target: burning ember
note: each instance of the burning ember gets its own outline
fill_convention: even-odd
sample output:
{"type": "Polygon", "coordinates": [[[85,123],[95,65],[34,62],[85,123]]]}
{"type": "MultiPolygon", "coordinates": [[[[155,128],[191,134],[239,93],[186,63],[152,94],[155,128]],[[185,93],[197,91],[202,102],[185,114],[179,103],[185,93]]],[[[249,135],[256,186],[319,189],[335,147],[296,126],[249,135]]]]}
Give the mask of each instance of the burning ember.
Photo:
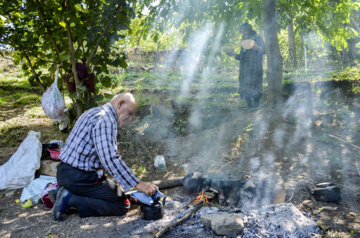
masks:
{"type": "Polygon", "coordinates": [[[208,203],[208,196],[209,195],[205,194],[205,190],[203,188],[202,191],[200,193],[193,202],[194,203],[196,203],[202,201],[205,203],[208,203]]]}
{"type": "Polygon", "coordinates": [[[198,203],[202,201],[205,204],[209,203],[209,201],[213,201],[216,197],[217,199],[218,191],[212,188],[208,188],[207,190],[203,189],[202,190],[199,194],[191,203],[192,204],[198,203]]]}

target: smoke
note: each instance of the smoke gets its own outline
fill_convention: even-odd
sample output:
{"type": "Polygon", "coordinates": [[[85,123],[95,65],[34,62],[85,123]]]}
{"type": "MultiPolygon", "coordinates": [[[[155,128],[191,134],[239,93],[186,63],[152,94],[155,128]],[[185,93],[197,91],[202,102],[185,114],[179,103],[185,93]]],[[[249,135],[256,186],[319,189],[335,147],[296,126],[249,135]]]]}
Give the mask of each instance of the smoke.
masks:
{"type": "Polygon", "coordinates": [[[187,96],[189,92],[189,89],[192,83],[194,78],[194,74],[196,73],[200,66],[202,62],[202,58],[203,54],[206,49],[210,37],[211,25],[206,23],[206,26],[195,33],[190,37],[189,42],[190,42],[189,51],[184,53],[182,56],[183,66],[184,64],[185,78],[181,87],[181,92],[180,92],[182,96],[187,96]]]}
{"type": "MultiPolygon", "coordinates": [[[[262,107],[256,111],[243,111],[240,104],[245,102],[236,95],[237,87],[237,70],[232,73],[233,80],[224,81],[228,74],[222,72],[219,80],[215,78],[217,59],[224,35],[225,23],[216,27],[209,23],[195,31],[185,40],[189,42],[187,50],[181,55],[183,69],[181,73],[183,79],[177,90],[172,91],[168,97],[173,99],[172,103],[165,101],[156,102],[152,108],[152,113],[140,123],[151,125],[143,132],[151,136],[154,141],[163,140],[165,156],[169,163],[176,164],[187,173],[200,172],[207,176],[215,174],[226,178],[230,177],[241,178],[248,174],[253,181],[253,198],[241,204],[246,207],[253,206],[254,200],[256,205],[263,205],[273,202],[277,192],[285,188],[295,189],[304,184],[312,184],[325,181],[333,181],[343,184],[354,184],[356,180],[350,176],[348,171],[354,172],[354,160],[358,154],[354,153],[346,143],[355,141],[359,143],[359,112],[354,107],[359,105],[359,99],[350,98],[348,102],[344,100],[346,93],[342,92],[340,83],[319,81],[330,77],[331,65],[325,65],[329,60],[324,57],[315,55],[324,44],[317,35],[312,33],[304,37],[307,43],[309,72],[305,74],[302,70],[292,74],[293,83],[286,85],[282,104],[275,108],[266,105],[266,96],[262,100],[262,107]],[[232,92],[222,92],[216,88],[221,80],[227,83],[231,82],[232,92]],[[181,136],[174,132],[174,125],[186,132],[181,136]],[[335,139],[329,135],[335,135],[343,140],[335,139]],[[236,149],[235,157],[229,152],[236,149]],[[185,110],[183,118],[177,116],[185,110]]],[[[167,65],[162,73],[167,73],[170,66],[174,64],[177,52],[173,51],[167,59],[167,65]]]]}

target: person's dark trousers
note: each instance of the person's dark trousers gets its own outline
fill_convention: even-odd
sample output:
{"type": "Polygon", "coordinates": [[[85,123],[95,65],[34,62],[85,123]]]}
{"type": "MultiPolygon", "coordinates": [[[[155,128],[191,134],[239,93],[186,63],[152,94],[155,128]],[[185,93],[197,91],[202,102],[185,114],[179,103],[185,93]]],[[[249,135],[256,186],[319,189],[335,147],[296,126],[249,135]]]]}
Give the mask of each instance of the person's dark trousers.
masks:
{"type": "Polygon", "coordinates": [[[97,172],[87,172],[72,167],[64,163],[60,163],[57,167],[57,181],[59,186],[62,186],[69,190],[72,194],[67,205],[76,207],[80,217],[101,216],[120,216],[125,214],[128,210],[126,206],[123,202],[125,198],[120,188],[112,180],[108,180],[104,177],[99,180],[97,172]]]}

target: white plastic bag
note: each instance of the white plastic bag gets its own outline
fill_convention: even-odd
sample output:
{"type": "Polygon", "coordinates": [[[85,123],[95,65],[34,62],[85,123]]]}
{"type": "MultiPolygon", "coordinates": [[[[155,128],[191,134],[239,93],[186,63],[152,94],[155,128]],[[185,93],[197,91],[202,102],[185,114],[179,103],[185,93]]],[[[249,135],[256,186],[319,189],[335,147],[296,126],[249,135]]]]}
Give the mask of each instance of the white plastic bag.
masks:
{"type": "Polygon", "coordinates": [[[65,104],[64,100],[57,86],[58,76],[59,67],[57,65],[57,68],[54,83],[46,90],[42,96],[41,101],[42,106],[45,113],[48,117],[54,121],[60,122],[64,120],[64,116],[65,104]]]}
{"type": "Polygon", "coordinates": [[[49,176],[40,175],[40,177],[32,181],[28,186],[23,189],[20,199],[21,202],[25,202],[27,200],[31,200],[33,204],[39,203],[38,202],[41,197],[43,191],[48,183],[55,182],[57,181],[55,177],[49,176]]]}
{"type": "Polygon", "coordinates": [[[21,188],[27,186],[33,179],[34,181],[35,171],[40,168],[40,160],[42,152],[42,145],[39,139],[41,132],[30,131],[27,136],[21,144],[17,150],[5,164],[0,167],[0,189],[5,189],[9,188],[12,189],[21,188]]]}

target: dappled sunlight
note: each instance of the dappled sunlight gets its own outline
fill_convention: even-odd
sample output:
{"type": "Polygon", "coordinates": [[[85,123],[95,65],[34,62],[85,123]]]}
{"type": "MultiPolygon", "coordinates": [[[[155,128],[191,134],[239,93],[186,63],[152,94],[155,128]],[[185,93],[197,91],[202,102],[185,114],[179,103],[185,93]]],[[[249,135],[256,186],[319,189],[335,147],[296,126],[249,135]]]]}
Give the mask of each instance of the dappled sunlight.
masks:
{"type": "Polygon", "coordinates": [[[80,228],[81,229],[87,230],[88,229],[94,229],[98,227],[100,225],[98,224],[89,224],[85,225],[81,225],[80,228]]]}
{"type": "Polygon", "coordinates": [[[111,222],[103,224],[104,229],[105,228],[109,228],[115,225],[113,222],[111,222]]]}
{"type": "Polygon", "coordinates": [[[10,219],[4,218],[1,223],[4,224],[6,224],[7,225],[12,223],[18,220],[19,218],[10,219]]]}
{"type": "Polygon", "coordinates": [[[0,124],[0,128],[5,126],[9,127],[10,126],[24,126],[26,123],[26,126],[38,126],[40,125],[45,126],[49,126],[53,125],[52,120],[46,117],[38,118],[30,118],[27,116],[23,114],[12,118],[5,121],[1,121],[0,124]]]}
{"type": "MultiPolygon", "coordinates": [[[[333,223],[335,227],[359,227],[360,141],[360,101],[357,93],[360,87],[359,48],[359,1],[223,1],[215,0],[193,1],[98,1],[90,6],[86,0],[59,7],[57,1],[22,1],[6,1],[0,5],[0,20],[4,29],[0,62],[0,163],[7,160],[31,130],[41,131],[41,143],[48,143],[52,140],[66,140],[71,128],[60,131],[57,124],[46,116],[41,106],[41,93],[53,83],[57,63],[61,70],[58,85],[68,108],[72,126],[84,110],[103,103],[117,93],[130,92],[137,98],[138,110],[132,124],[118,129],[117,150],[128,166],[142,181],[163,180],[192,173],[204,177],[210,188],[217,181],[241,181],[238,186],[229,182],[229,191],[219,191],[219,198],[216,204],[220,210],[236,207],[242,212],[268,204],[290,202],[314,218],[326,220],[323,230],[325,236],[329,229],[326,222],[333,223]],[[317,200],[309,187],[322,182],[332,182],[341,189],[342,202],[325,207],[317,200]],[[162,155],[166,161],[166,170],[158,171],[154,165],[155,155],[162,155]],[[347,211],[356,211],[356,219],[352,220],[347,211]],[[335,205],[345,214],[337,213],[335,205]]],[[[182,191],[166,205],[164,220],[146,221],[140,218],[138,206],[121,217],[94,217],[82,219],[70,214],[62,224],[54,222],[52,213],[37,206],[27,209],[14,204],[14,198],[7,198],[12,210],[1,208],[1,223],[7,230],[0,230],[0,236],[49,236],[53,234],[59,237],[124,237],[131,233],[139,236],[156,231],[177,216],[187,196],[182,191]]],[[[214,233],[199,226],[196,231],[204,231],[203,237],[214,233]]],[[[297,220],[289,219],[286,227],[290,228],[297,220]]],[[[198,237],[190,232],[189,236],[198,237]]]]}

